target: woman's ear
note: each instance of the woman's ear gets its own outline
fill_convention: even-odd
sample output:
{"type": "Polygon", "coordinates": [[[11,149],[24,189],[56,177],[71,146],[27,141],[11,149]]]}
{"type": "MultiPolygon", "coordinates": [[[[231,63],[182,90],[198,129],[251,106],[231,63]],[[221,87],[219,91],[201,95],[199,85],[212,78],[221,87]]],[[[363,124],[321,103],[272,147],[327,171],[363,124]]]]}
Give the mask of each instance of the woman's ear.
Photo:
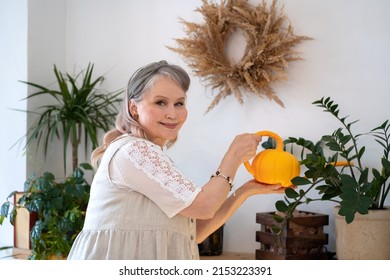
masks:
{"type": "Polygon", "coordinates": [[[132,100],[130,100],[129,103],[129,111],[130,113],[133,117],[138,115],[137,107],[136,103],[132,100]]]}

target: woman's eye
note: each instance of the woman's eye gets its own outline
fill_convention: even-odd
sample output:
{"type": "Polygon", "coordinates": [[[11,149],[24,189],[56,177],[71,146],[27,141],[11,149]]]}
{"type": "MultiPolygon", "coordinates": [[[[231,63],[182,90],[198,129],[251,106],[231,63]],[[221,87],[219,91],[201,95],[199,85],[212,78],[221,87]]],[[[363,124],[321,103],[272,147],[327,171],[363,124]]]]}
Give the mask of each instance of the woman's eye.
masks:
{"type": "Polygon", "coordinates": [[[185,103],[183,102],[179,102],[175,103],[175,106],[182,107],[180,106],[185,106],[185,103]]]}
{"type": "Polygon", "coordinates": [[[166,105],[166,102],[161,100],[162,101],[156,101],[155,103],[160,106],[162,106],[166,105]]]}

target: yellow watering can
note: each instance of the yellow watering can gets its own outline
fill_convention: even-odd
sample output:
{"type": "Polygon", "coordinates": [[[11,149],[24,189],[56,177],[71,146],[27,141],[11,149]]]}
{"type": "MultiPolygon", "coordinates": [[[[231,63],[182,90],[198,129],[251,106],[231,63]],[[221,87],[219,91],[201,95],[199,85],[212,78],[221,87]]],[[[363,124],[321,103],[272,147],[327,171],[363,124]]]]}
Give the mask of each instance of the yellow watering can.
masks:
{"type": "Polygon", "coordinates": [[[244,164],[249,173],[253,175],[258,182],[269,184],[279,184],[284,187],[288,187],[292,185],[291,179],[300,175],[300,165],[298,159],[293,155],[283,150],[284,146],[281,137],[275,133],[270,131],[260,131],[255,133],[261,136],[268,136],[276,140],[276,149],[266,149],[257,154],[252,161],[252,166],[247,160],[244,164]]]}

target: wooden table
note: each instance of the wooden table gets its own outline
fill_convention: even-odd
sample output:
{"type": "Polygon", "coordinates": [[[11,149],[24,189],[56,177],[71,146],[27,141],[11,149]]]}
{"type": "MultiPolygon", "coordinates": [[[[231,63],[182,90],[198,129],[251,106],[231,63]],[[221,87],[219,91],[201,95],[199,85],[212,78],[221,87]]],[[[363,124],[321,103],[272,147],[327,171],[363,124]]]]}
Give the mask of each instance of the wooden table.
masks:
{"type": "Polygon", "coordinates": [[[211,256],[200,256],[200,260],[255,260],[255,253],[251,253],[235,252],[222,252],[222,254],[221,255],[211,256]]]}

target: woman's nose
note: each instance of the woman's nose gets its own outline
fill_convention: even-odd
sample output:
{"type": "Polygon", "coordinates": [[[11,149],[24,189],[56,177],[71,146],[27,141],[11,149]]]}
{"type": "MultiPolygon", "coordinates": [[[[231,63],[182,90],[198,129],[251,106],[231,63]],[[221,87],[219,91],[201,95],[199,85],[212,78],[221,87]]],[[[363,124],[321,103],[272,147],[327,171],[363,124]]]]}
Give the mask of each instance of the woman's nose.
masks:
{"type": "Polygon", "coordinates": [[[175,119],[177,116],[176,108],[173,106],[171,106],[167,109],[165,117],[168,119],[175,119]]]}

